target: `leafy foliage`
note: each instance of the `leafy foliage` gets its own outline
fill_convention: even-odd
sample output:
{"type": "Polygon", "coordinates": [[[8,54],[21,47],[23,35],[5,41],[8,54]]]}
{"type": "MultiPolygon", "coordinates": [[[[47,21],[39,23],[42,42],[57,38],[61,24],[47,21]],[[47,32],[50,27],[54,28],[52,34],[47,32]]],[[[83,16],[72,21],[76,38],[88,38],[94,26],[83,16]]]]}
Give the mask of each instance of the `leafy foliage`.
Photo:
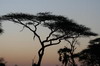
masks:
{"type": "Polygon", "coordinates": [[[100,66],[100,51],[99,53],[100,47],[100,38],[96,38],[98,39],[91,40],[90,43],[92,44],[88,45],[88,48],[83,50],[80,54],[80,58],[79,56],[81,63],[82,61],[83,65],[92,66],[100,66]]]}
{"type": "Polygon", "coordinates": [[[33,15],[21,13],[12,13],[8,14],[3,16],[2,15],[3,19],[8,20],[13,19],[26,20],[31,20],[36,16],[33,15]]]}
{"type": "Polygon", "coordinates": [[[59,55],[59,61],[63,63],[61,64],[64,64],[66,66],[68,63],[70,59],[70,54],[71,50],[69,48],[65,47],[66,48],[59,49],[58,53],[59,55]]]}
{"type": "Polygon", "coordinates": [[[15,20],[26,21],[33,21],[31,22],[27,22],[28,25],[31,25],[38,22],[39,24],[39,22],[43,22],[43,24],[41,24],[45,27],[48,27],[50,30],[58,32],[65,34],[75,35],[79,34],[80,35],[89,36],[93,35],[96,36],[97,34],[90,31],[90,28],[83,26],[85,25],[80,25],[76,23],[71,19],[69,19],[66,17],[59,15],[53,15],[49,12],[44,12],[46,13],[38,13],[37,15],[33,15],[22,13],[13,13],[5,15],[1,17],[3,21],[4,20],[10,20],[15,22],[19,22],[15,20]]]}

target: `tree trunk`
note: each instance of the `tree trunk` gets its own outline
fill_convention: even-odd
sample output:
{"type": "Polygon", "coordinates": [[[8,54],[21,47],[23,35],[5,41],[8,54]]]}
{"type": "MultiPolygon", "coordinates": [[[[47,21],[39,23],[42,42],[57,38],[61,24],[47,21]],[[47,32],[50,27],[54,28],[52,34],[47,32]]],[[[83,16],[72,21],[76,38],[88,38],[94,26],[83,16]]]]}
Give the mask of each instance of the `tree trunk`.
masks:
{"type": "Polygon", "coordinates": [[[73,53],[71,53],[71,57],[72,63],[73,66],[77,66],[75,63],[74,56],[73,58],[73,53]]]}
{"type": "Polygon", "coordinates": [[[39,59],[37,65],[37,66],[41,66],[42,59],[44,54],[44,48],[41,48],[38,52],[39,59]]]}

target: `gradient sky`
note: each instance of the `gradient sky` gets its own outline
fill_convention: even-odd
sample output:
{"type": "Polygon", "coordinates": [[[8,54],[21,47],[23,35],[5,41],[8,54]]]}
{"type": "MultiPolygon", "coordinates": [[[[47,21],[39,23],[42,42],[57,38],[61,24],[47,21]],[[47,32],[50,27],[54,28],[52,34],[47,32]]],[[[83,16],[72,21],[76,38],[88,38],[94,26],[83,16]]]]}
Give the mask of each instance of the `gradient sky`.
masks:
{"type": "MultiPolygon", "coordinates": [[[[63,15],[71,19],[76,20],[74,21],[80,24],[86,25],[86,26],[91,28],[93,32],[100,34],[99,26],[100,24],[100,0],[0,0],[0,15],[4,15],[10,13],[22,12],[25,13],[35,14],[39,12],[52,12],[53,14],[62,15],[63,15]]],[[[0,57],[4,57],[7,62],[8,62],[7,65],[10,66],[14,66],[14,64],[18,64],[20,66],[31,66],[32,59],[37,55],[37,51],[39,47],[38,42],[38,40],[34,41],[33,42],[32,36],[33,34],[26,29],[22,32],[20,32],[22,26],[18,25],[19,24],[14,24],[11,22],[6,22],[2,24],[4,30],[4,32],[0,37],[0,57]]],[[[64,45],[54,46],[46,49],[44,58],[43,59],[42,65],[45,66],[56,66],[54,65],[59,64],[58,59],[57,50],[61,47],[62,47],[67,44],[64,42],[63,41],[64,45]]],[[[83,44],[89,44],[87,43],[89,39],[87,41],[83,39],[82,45],[79,46],[81,47],[77,49],[83,49],[86,45],[83,44]]],[[[41,30],[40,28],[41,34],[42,32],[41,36],[44,37],[46,34],[47,30],[44,29],[44,28],[41,30]],[[43,29],[45,30],[44,32],[43,29]]],[[[37,60],[37,58],[34,59],[37,60]]],[[[91,37],[90,39],[92,39],[91,37]]]]}

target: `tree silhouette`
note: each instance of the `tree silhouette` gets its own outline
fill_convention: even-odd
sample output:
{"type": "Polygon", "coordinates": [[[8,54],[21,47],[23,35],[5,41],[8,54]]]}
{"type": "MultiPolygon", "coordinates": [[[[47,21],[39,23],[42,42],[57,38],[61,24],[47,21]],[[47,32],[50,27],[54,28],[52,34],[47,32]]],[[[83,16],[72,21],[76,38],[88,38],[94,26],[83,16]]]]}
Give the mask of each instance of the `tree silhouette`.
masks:
{"type": "MultiPolygon", "coordinates": [[[[81,37],[97,36],[98,35],[90,31],[90,28],[83,26],[83,25],[73,25],[73,27],[72,26],[69,28],[69,30],[71,29],[71,30],[73,30],[73,32],[72,31],[71,32],[69,31],[69,34],[66,34],[72,36],[72,38],[69,38],[69,39],[65,37],[63,38],[63,40],[67,41],[70,47],[69,48],[67,47],[67,49],[70,49],[70,52],[67,52],[69,56],[69,60],[70,62],[69,62],[72,66],[76,66],[76,64],[74,58],[76,58],[79,55],[75,53],[75,50],[77,47],[76,46],[79,45],[79,43],[78,40],[81,37]],[[75,28],[73,29],[73,28],[75,28]]],[[[64,53],[66,53],[66,51],[64,52],[63,50],[62,54],[64,55],[64,53]]],[[[65,62],[67,62],[66,60],[65,62]]],[[[67,27],[66,28],[68,29],[67,27]]],[[[66,32],[66,29],[65,32],[66,32]]],[[[62,48],[65,49],[65,48],[62,48]]],[[[61,49],[59,50],[60,51],[61,49]]],[[[66,65],[67,65],[67,64],[66,65]]]]}
{"type": "Polygon", "coordinates": [[[24,28],[28,28],[34,35],[33,38],[34,40],[36,36],[37,37],[40,43],[41,47],[38,52],[39,60],[38,58],[37,66],[40,66],[41,64],[42,59],[44,54],[45,48],[51,46],[60,44],[62,40],[66,39],[73,38],[79,35],[85,35],[86,33],[86,36],[93,35],[98,35],[90,31],[90,29],[82,25],[80,25],[74,22],[73,20],[69,19],[66,17],[59,15],[52,15],[51,13],[47,12],[44,13],[39,13],[35,15],[28,14],[22,13],[13,13],[5,15],[4,14],[1,18],[2,22],[3,20],[7,20],[11,21],[15,23],[21,24],[23,27],[22,31],[24,28]],[[51,31],[50,32],[44,40],[43,38],[42,40],[41,35],[40,36],[37,32],[39,26],[42,26],[47,28],[51,31]]]}
{"type": "Polygon", "coordinates": [[[80,52],[80,57],[79,57],[81,62],[84,63],[81,65],[85,66],[83,65],[88,66],[100,66],[100,51],[99,53],[100,47],[100,38],[96,38],[96,39],[90,41],[90,45],[88,45],[87,49],[84,49],[84,50],[80,52]]]}
{"type": "MultiPolygon", "coordinates": [[[[77,54],[74,53],[76,48],[77,48],[76,45],[78,44],[79,45],[78,41],[76,40],[81,36],[79,35],[70,39],[68,39],[64,38],[65,41],[67,41],[70,47],[71,48],[67,48],[67,47],[65,48],[71,50],[68,52],[67,50],[67,52],[69,56],[69,61],[71,62],[67,63],[73,66],[76,66],[76,64],[74,59],[74,57],[75,59],[77,54]]],[[[65,53],[66,53],[66,51],[62,52],[65,53]]],[[[64,47],[63,49],[65,49],[64,47]]],[[[89,35],[88,34],[88,36],[89,36],[89,35]]]]}
{"type": "Polygon", "coordinates": [[[67,66],[68,62],[70,62],[70,57],[69,59],[71,50],[68,48],[67,47],[59,49],[58,53],[59,55],[59,61],[62,62],[63,65],[66,66],[67,66]]]}

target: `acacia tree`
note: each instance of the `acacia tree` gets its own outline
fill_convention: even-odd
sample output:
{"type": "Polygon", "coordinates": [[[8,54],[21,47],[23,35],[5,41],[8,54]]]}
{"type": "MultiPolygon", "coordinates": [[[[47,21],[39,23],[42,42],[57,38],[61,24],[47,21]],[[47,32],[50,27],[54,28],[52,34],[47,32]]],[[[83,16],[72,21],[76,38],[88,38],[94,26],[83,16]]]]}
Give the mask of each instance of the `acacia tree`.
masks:
{"type": "Polygon", "coordinates": [[[76,37],[77,32],[79,34],[81,34],[81,31],[84,31],[84,36],[86,32],[88,34],[96,35],[96,34],[92,32],[86,27],[82,25],[80,25],[76,23],[72,20],[71,20],[66,17],[59,15],[53,15],[49,13],[38,13],[37,15],[33,15],[22,13],[10,13],[12,14],[3,15],[1,18],[1,20],[7,20],[12,22],[17,23],[23,26],[23,30],[24,28],[28,28],[34,35],[33,38],[34,40],[36,36],[37,37],[40,43],[41,47],[38,52],[39,60],[38,58],[37,66],[40,66],[41,64],[42,59],[44,54],[45,48],[51,46],[60,44],[61,40],[64,40],[65,38],[67,39],[76,37]],[[51,31],[50,32],[45,39],[43,39],[40,37],[42,36],[37,33],[38,27],[38,26],[42,26],[47,28],[51,31]]]}
{"type": "Polygon", "coordinates": [[[86,66],[100,66],[100,51],[99,53],[100,47],[100,38],[97,38],[93,40],[90,40],[90,45],[88,45],[88,47],[80,52],[79,55],[80,55],[79,58],[82,63],[83,66],[85,65],[86,66]]]}

